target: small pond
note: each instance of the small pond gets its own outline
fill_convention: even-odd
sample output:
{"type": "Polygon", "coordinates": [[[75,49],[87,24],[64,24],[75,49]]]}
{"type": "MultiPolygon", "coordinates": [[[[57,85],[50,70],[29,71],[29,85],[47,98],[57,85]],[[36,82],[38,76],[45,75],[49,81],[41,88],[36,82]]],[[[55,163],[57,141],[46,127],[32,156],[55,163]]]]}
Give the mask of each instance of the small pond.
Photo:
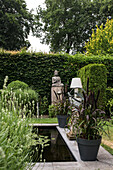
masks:
{"type": "MultiPolygon", "coordinates": [[[[71,153],[68,148],[63,139],[57,130],[56,127],[40,127],[34,127],[34,131],[37,131],[37,128],[38,128],[38,132],[39,134],[45,136],[49,136],[47,137],[51,140],[47,143],[49,143],[49,146],[46,146],[43,151],[42,157],[42,161],[44,161],[44,158],[46,162],[59,162],[72,161],[76,161],[71,153]]],[[[35,150],[35,146],[31,149],[34,149],[33,162],[38,162],[38,160],[39,160],[37,151],[35,150]]]]}

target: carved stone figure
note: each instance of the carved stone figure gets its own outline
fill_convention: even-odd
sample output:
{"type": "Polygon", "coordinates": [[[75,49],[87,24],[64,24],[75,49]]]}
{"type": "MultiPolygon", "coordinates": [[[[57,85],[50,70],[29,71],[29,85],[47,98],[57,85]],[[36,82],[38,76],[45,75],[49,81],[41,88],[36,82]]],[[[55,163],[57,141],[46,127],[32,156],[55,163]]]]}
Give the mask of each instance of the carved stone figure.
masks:
{"type": "Polygon", "coordinates": [[[52,82],[51,95],[51,104],[54,104],[59,101],[57,99],[55,93],[59,95],[60,95],[60,99],[62,100],[64,89],[64,85],[65,84],[61,83],[61,79],[58,75],[58,71],[56,69],[54,72],[54,77],[52,77],[52,82]]]}
{"type": "Polygon", "coordinates": [[[61,83],[61,79],[58,75],[58,71],[56,69],[54,72],[54,77],[52,77],[52,86],[65,86],[61,83]]]}

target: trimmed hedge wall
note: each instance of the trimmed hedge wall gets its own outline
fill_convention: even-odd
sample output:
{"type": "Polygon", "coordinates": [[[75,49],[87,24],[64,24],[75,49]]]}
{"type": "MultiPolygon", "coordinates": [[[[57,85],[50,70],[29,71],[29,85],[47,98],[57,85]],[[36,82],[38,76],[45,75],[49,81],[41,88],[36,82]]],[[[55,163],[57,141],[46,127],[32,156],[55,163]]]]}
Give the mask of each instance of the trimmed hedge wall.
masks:
{"type": "Polygon", "coordinates": [[[62,84],[63,82],[64,84],[71,80],[72,77],[76,76],[76,67],[68,62],[68,57],[63,55],[53,54],[45,54],[41,53],[33,54],[26,53],[22,54],[18,54],[14,55],[7,53],[0,53],[0,81],[0,88],[2,88],[4,79],[6,75],[9,77],[8,82],[9,83],[13,81],[18,80],[22,81],[26,83],[31,87],[37,91],[41,96],[42,97],[46,96],[49,100],[50,101],[51,86],[52,82],[52,78],[54,74],[54,70],[58,70],[62,80],[62,84]]]}
{"type": "Polygon", "coordinates": [[[72,55],[64,54],[54,54],[34,53],[29,54],[31,53],[24,52],[12,54],[10,53],[1,52],[0,55],[0,88],[2,88],[4,79],[6,75],[9,77],[8,83],[13,82],[11,81],[19,80],[24,82],[33,87],[41,96],[41,97],[45,96],[50,100],[51,86],[52,82],[51,80],[54,73],[54,70],[58,70],[62,81],[62,83],[66,84],[67,82],[68,86],[70,86],[71,80],[72,78],[77,76],[77,73],[79,69],[88,64],[93,63],[101,63],[105,64],[106,67],[109,72],[108,73],[108,86],[109,86],[113,87],[113,57],[107,56],[101,56],[103,57],[97,56],[86,56],[82,54],[77,54],[73,56],[72,55]]]}
{"type": "Polygon", "coordinates": [[[82,81],[83,87],[86,91],[87,85],[87,80],[89,76],[89,91],[91,91],[95,92],[96,96],[99,89],[100,90],[99,101],[98,105],[99,104],[101,106],[105,106],[106,102],[106,95],[107,79],[107,70],[105,66],[106,65],[100,64],[87,64],[89,65],[85,66],[79,70],[78,74],[82,81]]]}
{"type": "Polygon", "coordinates": [[[106,91],[106,95],[107,101],[111,99],[112,98],[113,100],[113,88],[107,88],[106,91]]]}

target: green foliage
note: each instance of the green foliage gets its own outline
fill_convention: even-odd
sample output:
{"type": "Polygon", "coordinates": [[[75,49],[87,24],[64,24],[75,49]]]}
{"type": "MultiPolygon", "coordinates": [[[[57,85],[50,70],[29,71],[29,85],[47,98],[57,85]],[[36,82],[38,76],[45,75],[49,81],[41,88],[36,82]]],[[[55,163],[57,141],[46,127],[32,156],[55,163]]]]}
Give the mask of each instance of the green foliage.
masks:
{"type": "Polygon", "coordinates": [[[39,119],[33,118],[30,119],[31,123],[35,123],[44,124],[57,124],[58,122],[57,118],[56,117],[54,118],[43,118],[43,117],[39,119]]]}
{"type": "Polygon", "coordinates": [[[7,89],[10,90],[14,91],[18,89],[19,89],[23,90],[28,88],[29,86],[25,83],[18,80],[14,81],[12,81],[12,82],[8,84],[7,89]]]}
{"type": "Polygon", "coordinates": [[[17,80],[23,81],[30,86],[32,86],[32,88],[38,92],[42,99],[45,95],[46,96],[50,104],[50,92],[52,81],[51,81],[54,74],[54,71],[57,69],[59,71],[62,81],[64,84],[72,80],[70,79],[76,75],[76,68],[72,62],[73,59],[67,56],[68,55],[60,54],[51,54],[35,53],[31,54],[27,53],[21,54],[20,53],[12,55],[8,53],[0,53],[0,73],[1,71],[0,78],[0,85],[1,89],[3,85],[3,80],[6,75],[8,75],[9,78],[8,83],[17,80]],[[69,63],[68,59],[70,58],[71,60],[69,63]]]}
{"type": "Polygon", "coordinates": [[[96,24],[96,23],[101,24],[101,23],[105,23],[106,19],[108,16],[112,16],[112,9],[113,5],[112,4],[112,0],[103,1],[97,0],[70,0],[72,1],[64,0],[56,0],[52,1],[50,0],[46,0],[45,3],[46,8],[40,7],[38,8],[36,20],[37,20],[36,31],[35,35],[40,36],[42,40],[42,42],[50,45],[51,51],[55,52],[59,52],[63,51],[67,53],[68,53],[72,50],[74,54],[77,51],[83,51],[84,46],[85,42],[90,37],[92,28],[95,28],[96,24]],[[42,35],[43,31],[45,36],[42,39],[42,35]]]}
{"type": "Polygon", "coordinates": [[[113,19],[109,20],[108,18],[107,21],[105,25],[105,29],[103,26],[103,25],[102,23],[100,27],[97,26],[96,32],[95,33],[93,28],[92,33],[90,40],[86,43],[85,47],[86,47],[87,54],[102,55],[108,54],[112,54],[113,52],[113,19]]]}
{"type": "Polygon", "coordinates": [[[7,111],[3,110],[1,111],[0,112],[0,149],[2,153],[1,155],[0,153],[0,169],[5,169],[3,170],[10,169],[8,170],[15,169],[24,169],[27,165],[26,163],[29,157],[30,147],[33,143],[33,140],[32,129],[28,127],[28,123],[25,119],[21,120],[15,113],[11,112],[11,113],[7,111]]]}
{"type": "Polygon", "coordinates": [[[53,105],[49,105],[48,112],[49,110],[49,117],[51,118],[55,117],[55,106],[53,105]]]}
{"type": "Polygon", "coordinates": [[[1,0],[0,3],[0,40],[0,48],[3,48],[9,50],[19,50],[24,47],[29,47],[30,45],[29,41],[27,39],[31,29],[33,29],[33,15],[28,11],[27,6],[25,0],[20,0],[22,1],[16,0],[1,0]]]}
{"type": "Polygon", "coordinates": [[[103,144],[101,144],[103,148],[104,146],[104,149],[108,151],[112,156],[113,154],[113,149],[107,145],[106,145],[102,143],[103,144]]]}
{"type": "Polygon", "coordinates": [[[63,98],[59,100],[59,98],[57,101],[54,105],[54,111],[55,115],[70,115],[72,110],[72,107],[68,98],[64,96],[63,97],[63,98]]]}
{"type": "Polygon", "coordinates": [[[43,149],[48,141],[47,136],[46,139],[42,136],[38,136],[37,141],[36,139],[37,135],[33,133],[32,125],[30,128],[29,124],[31,123],[30,119],[27,119],[24,114],[24,118],[21,114],[18,115],[19,110],[22,112],[22,111],[21,107],[18,111],[18,107],[19,106],[15,105],[14,97],[13,99],[14,95],[12,91],[11,99],[7,101],[6,90],[5,91],[5,96],[4,95],[4,90],[1,90],[0,107],[0,169],[5,170],[9,169],[10,170],[15,169],[19,169],[21,170],[31,168],[35,164],[31,164],[33,159],[32,154],[33,154],[32,151],[31,147],[35,145],[35,147],[39,156],[39,161],[41,160],[42,156],[39,151],[38,145],[36,144],[40,144],[42,148],[41,153],[43,152],[43,149]],[[4,101],[4,96],[5,98],[5,100],[4,101]]]}
{"type": "Polygon", "coordinates": [[[6,77],[4,81],[4,86],[3,84],[4,89],[0,90],[0,96],[1,102],[0,100],[1,107],[5,108],[9,111],[16,110],[14,109],[18,110],[17,114],[22,116],[23,117],[27,115],[31,116],[35,115],[36,117],[37,110],[38,94],[33,90],[29,88],[28,89],[28,85],[23,82],[20,82],[16,81],[12,83],[8,84],[11,85],[7,90],[6,84],[7,76],[6,77]],[[19,88],[22,87],[22,89],[16,89],[19,88]],[[26,88],[27,86],[27,89],[24,88],[26,88]]]}
{"type": "Polygon", "coordinates": [[[87,87],[86,92],[83,91],[83,96],[84,100],[83,101],[80,105],[79,107],[76,107],[77,111],[75,114],[76,114],[74,126],[76,127],[76,135],[81,138],[87,139],[89,140],[96,139],[100,138],[101,134],[102,133],[106,131],[103,128],[104,125],[106,125],[105,116],[105,111],[103,111],[100,109],[99,108],[98,103],[97,105],[99,98],[100,90],[98,90],[98,92],[96,96],[95,95],[95,89],[94,91],[90,91],[89,88],[89,84],[90,80],[88,77],[86,85],[87,87]]]}
{"type": "MultiPolygon", "coordinates": [[[[32,167],[35,164],[31,164],[32,162],[32,152],[31,147],[35,145],[35,147],[37,151],[38,154],[40,154],[39,149],[37,144],[39,144],[44,148],[45,145],[48,141],[46,137],[46,140],[43,136],[39,136],[36,141],[37,134],[36,136],[32,131],[33,129],[28,125],[32,122],[30,120],[26,119],[22,119],[22,118],[17,116],[16,111],[16,110],[13,112],[9,112],[4,109],[3,108],[1,112],[0,110],[0,169],[3,170],[7,170],[18,169],[22,170],[28,168],[32,167]]],[[[41,161],[41,159],[42,155],[39,155],[39,161],[41,161]]]]}
{"type": "Polygon", "coordinates": [[[106,89],[106,96],[107,100],[113,99],[113,88],[110,88],[110,87],[106,89]]]}
{"type": "Polygon", "coordinates": [[[48,100],[46,96],[45,96],[41,99],[40,99],[39,103],[40,101],[39,111],[40,115],[44,115],[48,114],[48,107],[49,103],[48,105],[48,100]]]}
{"type": "Polygon", "coordinates": [[[90,91],[94,91],[96,96],[97,96],[98,90],[100,90],[99,100],[98,101],[98,105],[103,106],[105,105],[106,101],[106,95],[107,79],[107,70],[105,66],[106,65],[100,64],[90,64],[86,66],[85,66],[79,70],[78,74],[80,77],[82,81],[83,87],[86,91],[87,87],[86,88],[87,83],[87,79],[89,78],[89,89],[90,91]]]}
{"type": "Polygon", "coordinates": [[[29,88],[30,89],[24,89],[23,91],[19,89],[15,90],[14,93],[17,100],[18,98],[18,105],[22,105],[21,106],[23,109],[25,105],[26,107],[26,114],[30,114],[29,113],[30,110],[33,117],[34,114],[36,117],[37,109],[38,95],[36,92],[36,91],[33,90],[29,88]]]}
{"type": "Polygon", "coordinates": [[[113,114],[113,98],[112,98],[109,100],[108,101],[106,105],[108,106],[106,106],[109,110],[108,111],[110,112],[110,116],[113,115],[112,112],[113,114]]]}
{"type": "Polygon", "coordinates": [[[9,79],[8,78],[8,83],[10,83],[13,81],[18,80],[23,81],[31,87],[31,85],[33,89],[38,92],[39,95],[42,99],[45,95],[47,98],[50,105],[51,91],[52,79],[55,70],[58,70],[63,84],[68,84],[68,91],[71,89],[69,89],[72,78],[77,76],[77,74],[78,70],[86,65],[93,63],[97,63],[99,64],[103,63],[106,67],[108,71],[107,78],[107,86],[113,87],[113,57],[111,56],[88,56],[81,54],[72,55],[64,54],[53,54],[33,53],[22,53],[12,54],[4,52],[1,52],[0,55],[0,84],[0,88],[2,88],[4,81],[3,81],[5,76],[8,75],[9,79]]]}
{"type": "Polygon", "coordinates": [[[110,117],[111,116],[113,115],[113,88],[110,88],[110,87],[106,89],[106,96],[107,100],[106,109],[108,112],[110,117]]]}

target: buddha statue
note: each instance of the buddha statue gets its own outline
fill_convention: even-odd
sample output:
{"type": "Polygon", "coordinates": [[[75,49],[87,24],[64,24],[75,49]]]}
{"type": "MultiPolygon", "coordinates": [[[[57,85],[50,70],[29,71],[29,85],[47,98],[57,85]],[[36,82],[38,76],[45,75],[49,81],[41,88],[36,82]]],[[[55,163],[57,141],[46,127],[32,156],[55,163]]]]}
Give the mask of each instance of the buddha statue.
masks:
{"type": "Polygon", "coordinates": [[[56,69],[54,72],[54,77],[52,77],[52,86],[63,86],[62,82],[61,84],[61,79],[58,75],[58,71],[56,69]]]}

